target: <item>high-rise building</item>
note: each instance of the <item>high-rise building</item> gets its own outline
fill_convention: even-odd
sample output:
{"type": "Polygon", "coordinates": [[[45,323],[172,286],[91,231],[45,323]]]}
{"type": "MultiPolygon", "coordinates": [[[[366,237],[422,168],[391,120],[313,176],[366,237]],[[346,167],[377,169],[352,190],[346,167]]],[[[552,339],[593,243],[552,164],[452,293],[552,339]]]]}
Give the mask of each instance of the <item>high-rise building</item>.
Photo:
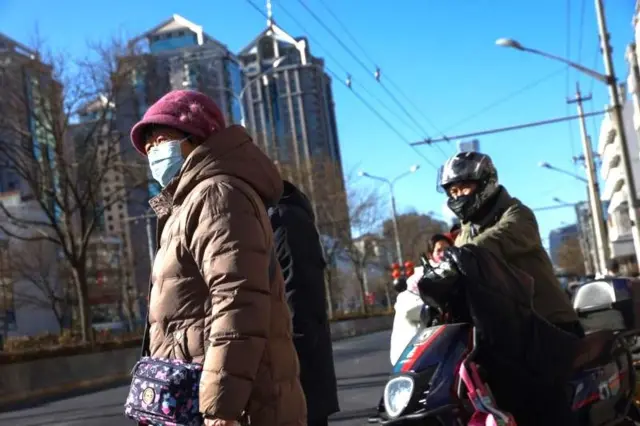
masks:
{"type": "Polygon", "coordinates": [[[6,144],[3,154],[14,158],[0,158],[0,193],[19,192],[22,198],[26,200],[36,198],[48,203],[53,211],[55,207],[55,198],[50,191],[55,191],[58,184],[57,179],[56,152],[61,137],[52,134],[55,107],[62,93],[60,84],[54,79],[52,67],[42,62],[35,51],[0,33],[0,144],[6,144]],[[35,168],[32,176],[37,176],[38,186],[24,179],[25,166],[35,168]],[[24,157],[25,152],[30,152],[32,156],[24,157]],[[15,171],[22,168],[21,174],[15,171]]]}
{"type": "Polygon", "coordinates": [[[328,235],[335,235],[336,227],[349,228],[349,222],[342,165],[331,84],[331,79],[324,70],[324,60],[312,55],[306,37],[292,37],[269,19],[266,28],[253,39],[238,55],[243,65],[245,88],[242,93],[245,109],[246,125],[257,145],[278,164],[285,178],[291,179],[303,189],[310,197],[320,231],[328,235]]]}
{"type": "MultiPolygon", "coordinates": [[[[240,65],[234,54],[223,44],[204,32],[202,27],[178,15],[174,15],[169,19],[130,41],[131,55],[121,59],[120,67],[133,70],[126,74],[130,80],[116,93],[116,126],[119,134],[128,135],[131,128],[142,116],[148,107],[169,91],[179,89],[193,89],[207,94],[220,106],[228,123],[240,123],[242,108],[239,99],[242,82],[240,65]]],[[[147,201],[159,192],[159,186],[153,181],[147,188],[130,188],[129,200],[135,200],[127,203],[123,217],[113,221],[109,226],[127,228],[131,238],[130,259],[135,259],[135,269],[132,278],[142,292],[146,292],[150,270],[149,255],[150,239],[144,225],[144,218],[151,213],[147,201]]],[[[132,149],[128,137],[122,137],[122,156],[127,161],[138,161],[142,167],[147,163],[132,149]]]]}

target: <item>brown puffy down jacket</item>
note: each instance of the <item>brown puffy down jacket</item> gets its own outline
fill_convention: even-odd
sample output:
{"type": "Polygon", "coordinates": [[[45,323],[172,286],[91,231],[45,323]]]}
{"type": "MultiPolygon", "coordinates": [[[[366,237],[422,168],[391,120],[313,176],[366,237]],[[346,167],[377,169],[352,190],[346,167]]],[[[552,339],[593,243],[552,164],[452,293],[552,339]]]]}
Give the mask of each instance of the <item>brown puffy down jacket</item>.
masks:
{"type": "Polygon", "coordinates": [[[234,420],[248,415],[252,426],[298,426],[306,424],[306,404],[299,380],[299,365],[292,339],[291,317],[285,300],[282,274],[278,265],[271,280],[269,271],[273,242],[271,227],[264,203],[276,203],[282,192],[282,181],[276,168],[251,140],[243,127],[232,126],[214,135],[190,154],[177,177],[156,197],[150,202],[158,217],[159,247],[152,270],[149,314],[150,324],[150,351],[152,356],[183,359],[203,363],[204,369],[200,384],[200,409],[207,417],[234,420]]]}

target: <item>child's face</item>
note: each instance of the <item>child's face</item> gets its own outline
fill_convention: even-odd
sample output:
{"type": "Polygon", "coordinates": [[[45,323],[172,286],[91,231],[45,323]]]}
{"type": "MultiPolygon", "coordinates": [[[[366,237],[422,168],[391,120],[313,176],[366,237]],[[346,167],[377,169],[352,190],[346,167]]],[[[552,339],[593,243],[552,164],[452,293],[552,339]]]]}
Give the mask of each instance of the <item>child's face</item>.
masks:
{"type": "Polygon", "coordinates": [[[442,259],[444,251],[451,245],[446,241],[444,240],[440,240],[434,244],[434,248],[432,254],[433,261],[434,260],[440,262],[442,259]]]}

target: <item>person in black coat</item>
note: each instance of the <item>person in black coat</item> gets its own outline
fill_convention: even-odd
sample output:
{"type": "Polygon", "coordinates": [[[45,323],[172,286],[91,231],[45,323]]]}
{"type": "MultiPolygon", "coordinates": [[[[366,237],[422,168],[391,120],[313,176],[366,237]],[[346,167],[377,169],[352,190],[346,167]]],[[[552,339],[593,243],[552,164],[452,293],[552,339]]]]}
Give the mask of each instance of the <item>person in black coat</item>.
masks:
{"type": "Polygon", "coordinates": [[[324,271],[326,264],[319,234],[315,225],[315,218],[310,201],[303,193],[290,182],[284,180],[284,193],[277,206],[270,208],[269,213],[274,234],[277,256],[284,276],[286,296],[292,315],[294,340],[300,363],[301,382],[307,401],[309,426],[328,425],[328,416],[340,410],[339,406],[330,328],[326,307],[326,294],[324,284],[324,271]]]}

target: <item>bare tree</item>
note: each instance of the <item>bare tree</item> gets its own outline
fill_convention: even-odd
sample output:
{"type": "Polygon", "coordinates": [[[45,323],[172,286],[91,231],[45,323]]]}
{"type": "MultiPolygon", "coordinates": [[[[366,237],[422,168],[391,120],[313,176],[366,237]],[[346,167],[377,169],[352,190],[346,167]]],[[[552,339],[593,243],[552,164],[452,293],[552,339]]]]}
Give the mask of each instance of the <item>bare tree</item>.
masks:
{"type": "Polygon", "coordinates": [[[382,238],[376,232],[379,228],[381,220],[380,196],[378,192],[352,188],[348,194],[348,200],[350,223],[353,234],[359,236],[355,238],[345,235],[342,242],[345,251],[354,269],[359,286],[363,313],[369,312],[366,301],[367,273],[367,268],[372,265],[378,267],[381,260],[379,249],[384,246],[382,238]]]}
{"type": "Polygon", "coordinates": [[[10,279],[13,304],[16,310],[25,307],[40,310],[49,310],[55,318],[60,331],[64,328],[65,320],[70,313],[71,301],[65,284],[62,280],[56,259],[56,246],[49,242],[45,241],[27,242],[14,239],[10,245],[6,259],[2,266],[5,270],[2,275],[10,279]]]}
{"type": "Polygon", "coordinates": [[[106,209],[118,202],[126,199],[131,189],[147,184],[147,171],[141,164],[127,160],[128,143],[122,143],[127,136],[118,132],[115,120],[115,94],[128,87],[133,67],[120,65],[119,57],[133,55],[124,43],[112,39],[109,43],[92,45],[88,56],[79,60],[60,54],[47,53],[41,47],[22,53],[9,52],[0,57],[4,61],[0,73],[0,167],[17,178],[22,199],[34,202],[43,215],[43,220],[26,218],[0,203],[0,230],[11,237],[31,241],[48,241],[58,246],[70,272],[78,303],[79,320],[83,341],[94,341],[88,297],[87,257],[88,249],[100,226],[106,209]],[[27,236],[11,231],[17,227],[30,228],[36,231],[27,236]],[[106,184],[107,178],[118,176],[117,182],[106,184]]]}
{"type": "Polygon", "coordinates": [[[340,165],[329,157],[317,158],[308,164],[277,163],[283,178],[292,181],[308,195],[313,206],[319,231],[323,236],[323,246],[329,266],[326,270],[325,288],[329,306],[332,306],[336,293],[342,293],[344,289],[340,288],[339,272],[337,267],[342,259],[346,260],[353,266],[359,285],[363,309],[366,309],[365,296],[365,270],[368,264],[373,258],[373,250],[369,243],[354,242],[351,234],[362,235],[372,233],[380,224],[379,195],[374,191],[367,191],[348,184],[354,181],[351,174],[345,179],[340,165]]]}
{"type": "Polygon", "coordinates": [[[584,257],[578,238],[568,238],[562,242],[557,252],[557,266],[565,271],[565,272],[575,274],[579,276],[585,275],[585,268],[584,257]]]}
{"type": "MultiPolygon", "coordinates": [[[[417,262],[421,254],[425,252],[427,247],[427,240],[435,234],[439,233],[446,232],[447,226],[445,222],[437,220],[427,215],[421,214],[413,212],[398,215],[398,221],[399,237],[401,242],[403,259],[417,262]]],[[[386,240],[390,242],[392,248],[395,240],[395,236],[393,226],[391,219],[386,219],[383,224],[383,234],[386,240]]]]}

